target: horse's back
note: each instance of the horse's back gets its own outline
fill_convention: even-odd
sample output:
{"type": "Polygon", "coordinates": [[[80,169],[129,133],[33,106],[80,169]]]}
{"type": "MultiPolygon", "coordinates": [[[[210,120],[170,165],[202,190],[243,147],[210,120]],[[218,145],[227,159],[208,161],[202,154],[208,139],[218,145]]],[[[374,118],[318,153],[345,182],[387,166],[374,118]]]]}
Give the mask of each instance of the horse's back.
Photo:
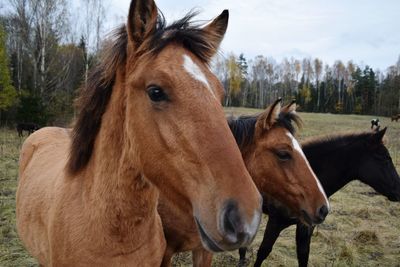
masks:
{"type": "Polygon", "coordinates": [[[45,259],[45,255],[48,255],[49,244],[48,243],[48,228],[51,206],[58,191],[56,188],[57,180],[61,179],[64,174],[65,165],[68,157],[68,148],[70,143],[69,130],[61,128],[51,127],[46,127],[34,133],[27,138],[22,147],[20,155],[19,170],[19,179],[16,202],[17,227],[20,237],[33,255],[42,263],[48,262],[49,259],[45,259]]]}

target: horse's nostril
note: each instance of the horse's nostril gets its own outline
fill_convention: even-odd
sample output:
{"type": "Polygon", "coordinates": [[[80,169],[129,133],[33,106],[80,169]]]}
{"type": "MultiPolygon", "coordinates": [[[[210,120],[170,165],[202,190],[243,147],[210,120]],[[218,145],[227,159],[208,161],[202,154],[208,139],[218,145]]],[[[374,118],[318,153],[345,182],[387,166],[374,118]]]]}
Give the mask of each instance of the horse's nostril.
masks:
{"type": "Polygon", "coordinates": [[[234,243],[241,242],[245,235],[244,231],[244,227],[239,211],[237,203],[231,200],[226,203],[223,213],[222,218],[222,227],[221,227],[226,239],[230,241],[228,242],[234,243]]]}
{"type": "Polygon", "coordinates": [[[327,206],[326,205],[322,205],[324,206],[321,206],[317,213],[319,218],[321,221],[325,219],[328,214],[329,211],[327,206]]]}
{"type": "Polygon", "coordinates": [[[236,234],[236,233],[238,229],[237,229],[240,223],[240,218],[238,210],[237,205],[236,203],[232,201],[228,201],[228,202],[225,207],[224,211],[223,222],[223,230],[228,234],[236,234]]]}

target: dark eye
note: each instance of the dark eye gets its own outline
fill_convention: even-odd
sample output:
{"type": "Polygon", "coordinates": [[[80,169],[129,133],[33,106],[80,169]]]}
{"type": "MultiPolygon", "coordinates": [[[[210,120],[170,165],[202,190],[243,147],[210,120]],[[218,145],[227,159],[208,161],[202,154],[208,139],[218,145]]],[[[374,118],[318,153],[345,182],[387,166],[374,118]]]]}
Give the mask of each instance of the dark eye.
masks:
{"type": "Polygon", "coordinates": [[[284,161],[286,161],[292,159],[291,154],[287,151],[282,150],[280,151],[276,151],[275,153],[279,160],[284,161]]]}
{"type": "Polygon", "coordinates": [[[161,88],[157,86],[150,86],[147,90],[148,95],[153,102],[157,102],[164,101],[168,100],[168,96],[167,95],[162,88],[161,88]]]}

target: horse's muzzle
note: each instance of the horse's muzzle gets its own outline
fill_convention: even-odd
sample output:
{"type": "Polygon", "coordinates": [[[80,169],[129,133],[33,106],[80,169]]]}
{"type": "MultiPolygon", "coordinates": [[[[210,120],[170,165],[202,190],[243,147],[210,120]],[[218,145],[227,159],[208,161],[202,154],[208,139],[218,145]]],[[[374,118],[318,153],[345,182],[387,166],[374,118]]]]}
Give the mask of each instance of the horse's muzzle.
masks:
{"type": "Polygon", "coordinates": [[[241,247],[247,246],[253,240],[258,228],[261,218],[261,214],[260,210],[256,211],[250,223],[246,222],[244,219],[245,217],[241,214],[236,201],[230,200],[226,202],[226,203],[221,213],[220,220],[220,230],[221,234],[224,238],[225,243],[234,249],[241,247]]]}
{"type": "Polygon", "coordinates": [[[201,238],[203,245],[209,250],[213,252],[218,252],[237,249],[241,247],[245,247],[250,244],[256,235],[261,218],[261,202],[260,205],[260,209],[256,210],[250,223],[246,222],[244,216],[240,212],[237,202],[232,200],[228,200],[221,211],[219,216],[218,229],[219,234],[218,241],[209,235],[200,222],[195,216],[195,219],[201,238]]]}

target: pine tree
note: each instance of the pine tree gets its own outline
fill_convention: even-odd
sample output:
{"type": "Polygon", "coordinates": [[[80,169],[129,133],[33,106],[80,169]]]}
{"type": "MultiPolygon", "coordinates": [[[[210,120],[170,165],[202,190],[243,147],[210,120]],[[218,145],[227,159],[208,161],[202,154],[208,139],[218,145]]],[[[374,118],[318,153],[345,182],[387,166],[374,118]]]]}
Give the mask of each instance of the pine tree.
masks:
{"type": "Polygon", "coordinates": [[[12,84],[10,74],[7,55],[6,50],[6,45],[5,43],[6,39],[6,35],[4,29],[0,24],[0,112],[8,110],[15,102],[17,98],[17,93],[15,89],[12,84]]]}

